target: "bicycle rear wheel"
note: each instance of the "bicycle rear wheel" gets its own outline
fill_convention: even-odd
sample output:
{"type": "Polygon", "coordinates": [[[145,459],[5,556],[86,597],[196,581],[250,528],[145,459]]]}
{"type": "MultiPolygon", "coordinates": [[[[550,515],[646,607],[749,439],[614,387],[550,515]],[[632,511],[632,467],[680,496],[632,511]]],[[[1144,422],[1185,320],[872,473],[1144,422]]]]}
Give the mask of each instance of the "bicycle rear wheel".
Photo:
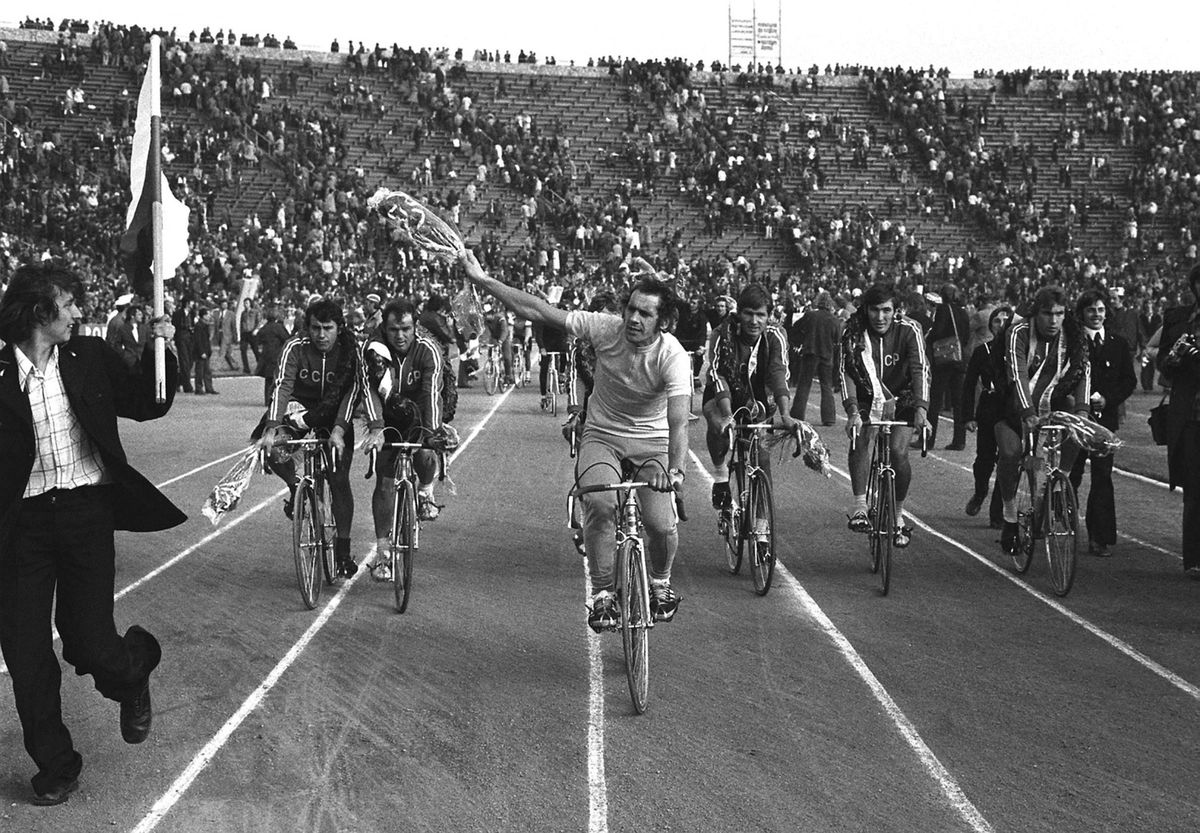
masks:
{"type": "Polygon", "coordinates": [[[887,469],[880,475],[877,514],[877,523],[873,525],[872,535],[876,538],[882,595],[887,595],[890,587],[893,548],[896,522],[894,473],[887,469]]]}
{"type": "Polygon", "coordinates": [[[395,492],[390,554],[395,608],[398,613],[402,614],[406,611],[411,593],[416,524],[417,520],[413,487],[409,481],[402,480],[395,492]]]}
{"type": "Polygon", "coordinates": [[[318,566],[324,546],[322,540],[322,520],[319,507],[309,482],[302,480],[293,491],[293,545],[296,574],[302,600],[308,609],[314,609],[319,599],[321,588],[321,580],[318,566]]]}
{"type": "Polygon", "coordinates": [[[495,395],[499,386],[499,369],[498,364],[495,360],[489,359],[485,365],[484,372],[484,382],[485,390],[488,395],[495,395]]]}
{"type": "Polygon", "coordinates": [[[879,539],[876,533],[879,496],[879,472],[873,454],[869,470],[866,497],[868,520],[870,524],[869,536],[870,558],[871,573],[878,573],[880,566],[880,556],[879,539]]]}
{"type": "Polygon", "coordinates": [[[645,564],[640,542],[635,539],[623,543],[617,555],[619,588],[620,623],[628,684],[634,709],[639,715],[647,709],[649,674],[648,643],[648,629],[651,625],[648,578],[645,572],[645,564]]]}
{"type": "Polygon", "coordinates": [[[1061,472],[1055,471],[1050,477],[1045,496],[1045,546],[1052,584],[1056,595],[1062,597],[1070,591],[1075,574],[1077,553],[1077,529],[1078,517],[1075,490],[1067,477],[1061,472]]]}
{"type": "Polygon", "coordinates": [[[773,577],[776,559],[773,500],[770,481],[764,474],[758,473],[751,479],[749,505],[747,511],[747,518],[750,570],[754,583],[756,593],[764,597],[769,591],[773,577]]]}
{"type": "Polygon", "coordinates": [[[1034,507],[1035,503],[1035,481],[1033,473],[1023,468],[1019,476],[1016,499],[1017,517],[1017,535],[1016,550],[1011,556],[1015,572],[1023,575],[1028,571],[1032,561],[1036,531],[1034,507]]]}

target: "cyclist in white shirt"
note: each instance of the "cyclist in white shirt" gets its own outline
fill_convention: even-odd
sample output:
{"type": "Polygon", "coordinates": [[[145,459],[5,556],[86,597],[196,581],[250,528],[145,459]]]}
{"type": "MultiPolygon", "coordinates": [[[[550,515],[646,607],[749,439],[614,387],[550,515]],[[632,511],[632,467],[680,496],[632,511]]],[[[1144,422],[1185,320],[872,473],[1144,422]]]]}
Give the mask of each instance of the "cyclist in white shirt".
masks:
{"type": "MultiPolygon", "coordinates": [[[[671,567],[678,543],[676,510],[670,493],[682,488],[687,452],[688,408],[692,385],[690,356],[669,331],[677,307],[671,286],[650,277],[634,283],[620,316],[606,313],[562,310],[537,297],[487,276],[472,252],[459,257],[468,277],[525,319],[566,330],[568,334],[591,342],[596,351],[595,379],[577,460],[580,486],[609,482],[625,461],[636,467],[654,459],[662,465],[647,465],[638,476],[653,487],[640,495],[651,573],[651,607],[656,621],[671,621],[682,599],[670,584],[671,567]]],[[[614,493],[602,492],[582,496],[583,522],[593,593],[588,623],[596,632],[616,626],[614,493]]]]}

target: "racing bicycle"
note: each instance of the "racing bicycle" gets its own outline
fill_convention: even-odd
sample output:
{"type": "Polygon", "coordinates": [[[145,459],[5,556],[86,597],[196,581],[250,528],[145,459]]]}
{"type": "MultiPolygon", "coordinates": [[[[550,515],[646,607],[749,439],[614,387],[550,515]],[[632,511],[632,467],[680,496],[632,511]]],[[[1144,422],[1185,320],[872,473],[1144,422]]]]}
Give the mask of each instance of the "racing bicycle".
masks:
{"type": "Polygon", "coordinates": [[[1036,540],[1042,539],[1055,595],[1062,597],[1070,591],[1075,575],[1077,555],[1078,507],[1076,491],[1061,466],[1061,451],[1067,428],[1060,424],[1049,423],[1039,426],[1036,435],[1025,436],[1017,493],[1017,518],[1018,528],[1016,548],[1011,557],[1017,574],[1025,574],[1032,563],[1036,540]],[[1036,454],[1039,441],[1045,451],[1043,459],[1036,454]],[[1037,475],[1039,467],[1043,475],[1042,484],[1039,492],[1037,475]]]}
{"type": "MultiPolygon", "coordinates": [[[[882,595],[887,595],[890,588],[894,542],[899,526],[896,510],[895,480],[896,474],[891,461],[891,435],[894,428],[911,426],[908,422],[901,421],[881,420],[863,424],[878,428],[875,435],[867,486],[867,513],[870,526],[868,531],[871,571],[880,575],[882,595]]],[[[921,430],[921,445],[922,457],[927,453],[927,431],[921,430]]],[[[857,438],[852,438],[851,445],[852,449],[857,438]]]]}
{"type": "Polygon", "coordinates": [[[274,449],[291,449],[299,453],[301,465],[300,472],[291,494],[294,563],[301,597],[307,609],[314,609],[319,601],[322,585],[322,573],[325,583],[332,584],[336,576],[333,547],[335,528],[330,502],[330,476],[337,468],[338,456],[328,439],[314,436],[306,436],[276,442],[274,449]]]}

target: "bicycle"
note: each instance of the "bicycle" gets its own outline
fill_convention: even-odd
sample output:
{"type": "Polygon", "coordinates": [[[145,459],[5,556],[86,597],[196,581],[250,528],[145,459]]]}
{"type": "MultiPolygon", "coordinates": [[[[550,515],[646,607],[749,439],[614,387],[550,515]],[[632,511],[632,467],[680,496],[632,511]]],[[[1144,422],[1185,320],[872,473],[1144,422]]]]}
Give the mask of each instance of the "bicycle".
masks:
{"type": "Polygon", "coordinates": [[[512,368],[513,376],[513,386],[517,388],[525,387],[523,386],[529,382],[529,370],[527,348],[521,344],[514,344],[513,351],[513,364],[512,368]]]}
{"type": "Polygon", "coordinates": [[[337,470],[338,454],[330,445],[328,439],[310,436],[290,439],[276,443],[274,448],[291,447],[300,450],[302,457],[302,470],[292,490],[293,555],[301,597],[308,610],[315,609],[321,593],[321,572],[317,569],[320,563],[326,583],[332,585],[336,575],[333,550],[334,524],[330,503],[329,472],[337,470]]]}
{"type": "MultiPolygon", "coordinates": [[[[650,609],[650,585],[645,551],[641,534],[643,526],[636,494],[637,490],[650,487],[650,483],[631,479],[635,474],[622,474],[619,482],[586,486],[575,485],[569,493],[569,498],[577,498],[585,494],[603,492],[617,492],[616,523],[615,531],[617,546],[614,564],[619,618],[616,628],[621,632],[627,680],[633,706],[637,714],[643,714],[648,706],[649,684],[649,667],[648,634],[655,624],[650,609]]],[[[676,506],[680,520],[686,521],[682,503],[677,495],[676,506]]]]}
{"type": "Polygon", "coordinates": [[[1019,574],[1026,574],[1032,562],[1036,539],[1042,538],[1054,593],[1060,597],[1067,595],[1073,583],[1077,556],[1078,509],[1077,496],[1067,474],[1060,467],[1061,449],[1067,429],[1064,425],[1052,424],[1041,425],[1035,434],[1025,437],[1017,495],[1017,520],[1018,526],[1016,550],[1011,555],[1015,571],[1019,574]],[[1043,484],[1039,491],[1036,474],[1038,438],[1045,450],[1043,465],[1043,484]]]}
{"type": "MultiPolygon", "coordinates": [[[[909,427],[909,422],[882,420],[863,424],[877,427],[868,478],[867,491],[867,512],[870,525],[868,532],[870,548],[871,572],[880,574],[882,596],[889,593],[892,568],[892,554],[895,536],[899,529],[896,514],[895,479],[896,474],[891,461],[890,439],[893,427],[909,427]]],[[[921,431],[922,457],[927,454],[927,432],[921,431]]],[[[852,449],[857,441],[856,437],[851,440],[852,449]]]]}
{"type": "MultiPolygon", "coordinates": [[[[392,476],[394,490],[392,520],[389,533],[389,551],[386,555],[390,562],[396,612],[402,614],[406,612],[412,587],[414,557],[419,548],[420,528],[420,517],[416,507],[419,482],[413,462],[413,453],[429,446],[423,444],[405,441],[385,442],[382,447],[397,450],[392,476]]],[[[370,456],[366,478],[370,479],[375,473],[377,454],[373,451],[370,456]]],[[[446,466],[444,454],[439,451],[439,471],[444,478],[446,466]]],[[[396,428],[384,427],[384,436],[389,431],[400,434],[396,428]]],[[[379,552],[377,559],[385,556],[379,552]]]]}
{"type": "Polygon", "coordinates": [[[540,355],[548,360],[546,382],[546,394],[542,397],[541,406],[542,411],[548,411],[553,415],[557,415],[558,409],[557,399],[561,391],[561,385],[559,369],[559,358],[563,354],[558,351],[546,351],[540,355]]]}
{"type": "Polygon", "coordinates": [[[493,395],[501,388],[502,370],[499,355],[499,345],[493,342],[486,345],[487,353],[482,372],[485,390],[488,395],[493,395]]]}
{"type": "Polygon", "coordinates": [[[719,522],[719,529],[725,540],[726,561],[731,574],[739,574],[746,544],[750,540],[750,570],[757,595],[765,596],[770,589],[777,557],[775,536],[773,495],[769,466],[759,462],[763,432],[784,430],[768,422],[739,422],[739,416],[749,417],[750,410],[743,407],[734,412],[734,422],[728,427],[729,445],[729,468],[732,485],[730,491],[731,503],[728,519],[723,514],[719,522]]]}

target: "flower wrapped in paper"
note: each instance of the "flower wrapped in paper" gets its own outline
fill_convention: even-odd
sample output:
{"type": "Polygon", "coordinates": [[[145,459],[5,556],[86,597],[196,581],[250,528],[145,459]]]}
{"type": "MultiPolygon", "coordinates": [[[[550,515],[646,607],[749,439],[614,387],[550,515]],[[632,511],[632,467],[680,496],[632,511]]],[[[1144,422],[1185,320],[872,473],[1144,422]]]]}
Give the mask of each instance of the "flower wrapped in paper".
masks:
{"type": "Polygon", "coordinates": [[[1066,411],[1054,411],[1039,420],[1039,427],[1046,424],[1065,426],[1070,439],[1086,453],[1101,456],[1111,455],[1124,443],[1114,432],[1092,420],[1066,411]]]}
{"type": "Polygon", "coordinates": [[[258,448],[252,446],[247,450],[213,488],[203,504],[201,512],[215,525],[228,512],[236,508],[249,483],[258,461],[258,448]]]}
{"type": "MultiPolygon", "coordinates": [[[[796,433],[794,437],[796,445],[793,457],[801,456],[806,466],[828,478],[832,475],[828,449],[813,426],[805,421],[798,421],[796,433]]],[[[779,446],[793,439],[793,435],[784,433],[773,433],[765,440],[768,448],[779,446]]]]}
{"type": "Polygon", "coordinates": [[[376,212],[386,223],[403,237],[430,254],[452,263],[467,250],[460,234],[434,211],[407,193],[380,187],[367,201],[368,208],[376,212]]]}

